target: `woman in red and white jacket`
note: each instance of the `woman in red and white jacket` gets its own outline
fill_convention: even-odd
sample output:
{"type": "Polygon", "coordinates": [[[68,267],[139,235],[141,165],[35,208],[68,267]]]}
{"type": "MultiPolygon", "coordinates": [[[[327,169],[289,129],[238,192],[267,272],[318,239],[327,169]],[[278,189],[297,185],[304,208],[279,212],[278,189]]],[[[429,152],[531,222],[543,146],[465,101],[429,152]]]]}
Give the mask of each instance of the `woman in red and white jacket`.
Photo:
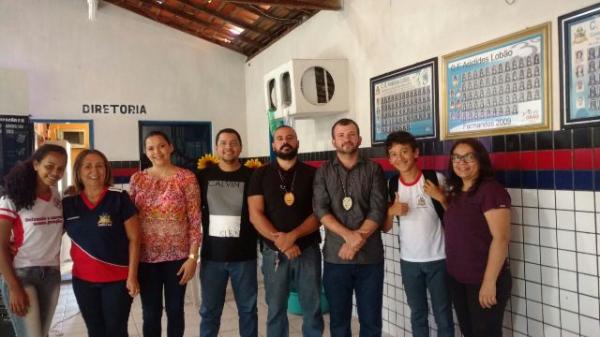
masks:
{"type": "Polygon", "coordinates": [[[64,148],[58,145],[44,144],[28,160],[13,167],[4,178],[4,185],[0,190],[0,275],[0,286],[4,303],[7,308],[17,337],[44,337],[48,334],[58,299],[60,286],[60,276],[59,259],[61,239],[63,232],[63,217],[60,198],[55,187],[57,183],[63,176],[67,162],[67,154],[64,148]],[[16,255],[11,253],[11,245],[16,249],[16,255]]]}

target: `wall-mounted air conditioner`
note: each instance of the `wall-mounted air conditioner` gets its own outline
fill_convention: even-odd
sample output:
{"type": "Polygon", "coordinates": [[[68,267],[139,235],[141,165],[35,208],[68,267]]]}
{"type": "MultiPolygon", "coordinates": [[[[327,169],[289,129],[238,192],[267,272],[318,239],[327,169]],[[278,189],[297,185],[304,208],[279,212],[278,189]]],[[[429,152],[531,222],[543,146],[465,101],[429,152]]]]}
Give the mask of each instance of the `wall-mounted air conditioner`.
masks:
{"type": "Polygon", "coordinates": [[[58,139],[63,140],[69,142],[72,148],[86,148],[87,132],[84,130],[62,129],[58,129],[58,139]]]}
{"type": "Polygon", "coordinates": [[[347,60],[341,59],[293,59],[271,71],[264,76],[265,98],[267,109],[274,111],[274,118],[292,117],[297,118],[313,118],[324,115],[348,111],[348,89],[347,60]]]}

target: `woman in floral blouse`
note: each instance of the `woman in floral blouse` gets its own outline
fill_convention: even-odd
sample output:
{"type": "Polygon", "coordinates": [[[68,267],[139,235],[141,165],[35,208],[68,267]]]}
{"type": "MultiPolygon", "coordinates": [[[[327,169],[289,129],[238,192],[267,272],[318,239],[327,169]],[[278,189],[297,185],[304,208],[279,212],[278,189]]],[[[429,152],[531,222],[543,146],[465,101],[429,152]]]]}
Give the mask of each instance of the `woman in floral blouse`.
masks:
{"type": "Polygon", "coordinates": [[[197,253],[201,241],[200,212],[200,195],[199,188],[195,175],[190,171],[171,164],[172,145],[165,133],[154,131],[147,135],[144,141],[146,155],[152,163],[152,167],[132,175],[130,185],[130,195],[139,211],[142,238],[139,272],[140,293],[143,311],[143,337],[161,336],[162,301],[164,288],[165,307],[168,319],[167,330],[168,337],[181,337],[184,332],[184,299],[186,284],[194,275],[197,263],[197,253]]]}

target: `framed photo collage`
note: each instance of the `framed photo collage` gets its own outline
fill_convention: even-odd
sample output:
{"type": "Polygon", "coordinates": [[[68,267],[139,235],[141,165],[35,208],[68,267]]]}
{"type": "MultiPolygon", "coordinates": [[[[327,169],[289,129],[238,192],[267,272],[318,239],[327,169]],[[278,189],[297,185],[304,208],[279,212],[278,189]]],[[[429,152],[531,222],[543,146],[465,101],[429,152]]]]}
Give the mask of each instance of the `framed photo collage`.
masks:
{"type": "MultiPolygon", "coordinates": [[[[390,132],[401,130],[410,132],[418,139],[453,139],[548,130],[552,129],[552,100],[551,23],[547,22],[502,37],[444,55],[440,58],[438,80],[438,58],[433,58],[370,78],[371,144],[382,144],[390,132]]],[[[600,4],[596,4],[558,17],[559,39],[560,98],[561,129],[600,124],[600,4]]]]}

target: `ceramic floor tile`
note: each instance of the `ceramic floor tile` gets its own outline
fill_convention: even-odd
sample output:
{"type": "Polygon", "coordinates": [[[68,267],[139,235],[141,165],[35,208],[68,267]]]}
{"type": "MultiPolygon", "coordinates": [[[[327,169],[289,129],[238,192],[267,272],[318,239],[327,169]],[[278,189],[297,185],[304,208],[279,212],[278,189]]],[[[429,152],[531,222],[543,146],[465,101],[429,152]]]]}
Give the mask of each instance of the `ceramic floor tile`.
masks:
{"type": "MultiPolygon", "coordinates": [[[[70,282],[64,282],[61,286],[61,293],[54,317],[49,337],[87,337],[87,331],[79,310],[70,282]]],[[[238,315],[235,301],[231,287],[227,288],[226,301],[222,316],[222,322],[219,337],[239,337],[238,315]]],[[[183,337],[198,337],[199,331],[200,317],[198,313],[198,309],[194,303],[191,291],[186,291],[185,310],[186,328],[183,337]]],[[[138,295],[133,301],[130,315],[128,328],[130,337],[142,337],[142,312],[140,299],[138,295]]],[[[259,337],[265,337],[266,333],[265,323],[267,315],[267,309],[262,278],[259,281],[258,301],[259,337]]],[[[290,337],[301,337],[302,316],[288,314],[290,337]]],[[[322,337],[329,337],[329,315],[324,315],[325,327],[322,337]]],[[[353,316],[352,325],[352,335],[358,335],[359,327],[357,318],[353,316]]],[[[163,336],[166,336],[166,315],[162,317],[163,336]]]]}

